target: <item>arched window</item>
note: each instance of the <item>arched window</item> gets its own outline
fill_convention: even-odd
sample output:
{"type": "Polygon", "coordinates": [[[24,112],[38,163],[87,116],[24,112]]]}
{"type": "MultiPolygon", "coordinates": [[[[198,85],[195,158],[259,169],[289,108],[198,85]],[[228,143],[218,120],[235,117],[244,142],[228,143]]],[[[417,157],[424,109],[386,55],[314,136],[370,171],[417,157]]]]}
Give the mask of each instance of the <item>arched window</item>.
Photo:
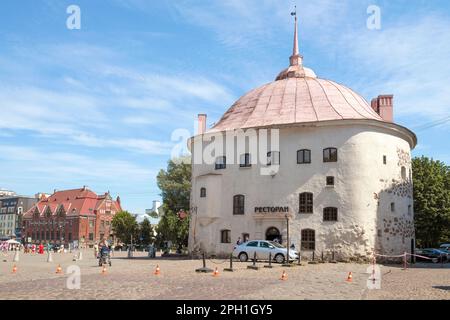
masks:
{"type": "Polygon", "coordinates": [[[326,221],[337,221],[338,219],[338,209],[334,207],[328,207],[323,209],[323,220],[326,221]]]}
{"type": "Polygon", "coordinates": [[[216,158],[215,167],[216,170],[225,169],[226,169],[226,158],[225,156],[221,156],[216,158]]]}
{"type": "Polygon", "coordinates": [[[301,231],[301,249],[304,250],[315,250],[315,231],[311,229],[305,229],[301,231]]]}
{"type": "Polygon", "coordinates": [[[302,149],[304,150],[298,150],[297,153],[297,164],[307,164],[311,163],[311,151],[306,149],[302,149]]]}
{"type": "Polygon", "coordinates": [[[206,196],[206,188],[202,187],[200,190],[200,196],[201,198],[205,198],[206,196]]]}
{"type": "Polygon", "coordinates": [[[403,180],[406,180],[406,169],[403,165],[401,168],[401,176],[403,180]]]}
{"type": "Polygon", "coordinates": [[[308,192],[304,192],[306,193],[301,193],[299,196],[299,213],[313,213],[313,194],[308,192]]]}
{"type": "Polygon", "coordinates": [[[323,150],[323,162],[337,162],[338,157],[338,153],[336,148],[327,148],[323,150]]]}
{"type": "Polygon", "coordinates": [[[231,243],[231,231],[229,230],[221,230],[221,243],[231,243]]]}
{"type": "Polygon", "coordinates": [[[243,195],[235,195],[233,198],[233,214],[236,215],[244,215],[245,211],[245,196],[243,195]]]}

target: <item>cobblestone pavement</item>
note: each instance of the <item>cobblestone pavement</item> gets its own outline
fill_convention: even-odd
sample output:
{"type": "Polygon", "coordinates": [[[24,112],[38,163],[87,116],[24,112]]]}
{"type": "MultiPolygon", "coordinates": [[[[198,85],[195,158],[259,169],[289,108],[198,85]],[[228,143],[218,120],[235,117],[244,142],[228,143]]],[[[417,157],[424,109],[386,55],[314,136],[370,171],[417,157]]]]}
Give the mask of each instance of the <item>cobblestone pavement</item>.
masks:
{"type": "Polygon", "coordinates": [[[224,272],[223,268],[228,267],[228,262],[221,260],[207,260],[207,266],[213,269],[217,266],[220,273],[218,277],[214,277],[210,274],[199,274],[194,271],[202,265],[200,260],[157,259],[147,259],[145,253],[135,253],[135,259],[126,259],[126,254],[116,252],[112,260],[112,267],[107,267],[106,274],[102,274],[102,268],[98,266],[92,251],[84,251],[82,261],[72,261],[72,254],[54,254],[52,263],[46,263],[47,255],[20,255],[20,261],[16,263],[18,272],[12,274],[13,254],[6,258],[7,262],[0,261],[0,299],[201,299],[393,299],[450,299],[450,263],[443,266],[427,264],[406,271],[397,266],[381,266],[382,286],[381,290],[368,290],[366,283],[371,273],[367,273],[369,265],[361,264],[320,264],[289,268],[276,265],[271,269],[260,268],[258,271],[246,269],[249,263],[234,263],[235,272],[224,272]],[[65,273],[70,265],[79,265],[81,273],[81,289],[69,290],[66,283],[72,276],[65,273]],[[157,263],[160,267],[162,273],[158,276],[153,274],[157,263]],[[65,274],[54,273],[59,263],[65,274]],[[353,275],[353,282],[346,282],[347,275],[351,271],[353,275]],[[279,280],[284,269],[287,274],[287,281],[279,280]]]}

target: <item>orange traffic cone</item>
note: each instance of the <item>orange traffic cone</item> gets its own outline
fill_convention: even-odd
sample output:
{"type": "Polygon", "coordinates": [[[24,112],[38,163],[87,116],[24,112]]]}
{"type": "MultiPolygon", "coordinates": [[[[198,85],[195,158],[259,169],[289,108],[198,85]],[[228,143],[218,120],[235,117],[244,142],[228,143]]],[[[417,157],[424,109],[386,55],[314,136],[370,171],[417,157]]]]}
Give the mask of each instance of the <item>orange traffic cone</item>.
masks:
{"type": "Polygon", "coordinates": [[[352,272],[349,272],[348,277],[346,281],[348,282],[352,282],[352,277],[353,279],[352,274],[352,272]]]}
{"type": "Polygon", "coordinates": [[[103,266],[102,270],[102,274],[105,275],[107,272],[106,266],[103,266]]]}
{"type": "Polygon", "coordinates": [[[215,277],[218,277],[219,276],[219,272],[217,267],[216,267],[213,273],[214,278],[215,277]]]}
{"type": "Polygon", "coordinates": [[[60,265],[59,264],[56,270],[56,273],[59,274],[63,273],[62,272],[62,269],[60,265]]]}
{"type": "Polygon", "coordinates": [[[12,273],[17,273],[17,267],[18,266],[14,265],[12,271],[12,273]]]}
{"type": "Polygon", "coordinates": [[[156,275],[160,275],[160,268],[158,264],[157,266],[154,273],[156,275]]]}
{"type": "Polygon", "coordinates": [[[287,275],[285,271],[284,270],[280,279],[280,280],[284,280],[282,281],[287,280],[287,275]]]}

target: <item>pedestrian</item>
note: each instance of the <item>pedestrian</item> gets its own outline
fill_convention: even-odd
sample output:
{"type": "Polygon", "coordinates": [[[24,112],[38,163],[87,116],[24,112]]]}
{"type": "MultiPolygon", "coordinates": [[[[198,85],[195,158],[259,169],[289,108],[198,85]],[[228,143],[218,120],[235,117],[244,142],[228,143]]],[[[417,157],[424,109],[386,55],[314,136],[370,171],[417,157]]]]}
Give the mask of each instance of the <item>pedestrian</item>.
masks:
{"type": "Polygon", "coordinates": [[[240,237],[238,237],[238,239],[236,243],[237,245],[241,245],[242,243],[242,241],[240,237]]]}
{"type": "Polygon", "coordinates": [[[43,253],[44,255],[44,247],[42,243],[40,243],[39,247],[38,251],[39,249],[38,253],[42,255],[43,253]]]}
{"type": "Polygon", "coordinates": [[[97,260],[98,257],[98,254],[99,246],[96,244],[94,244],[94,256],[97,260]]]}

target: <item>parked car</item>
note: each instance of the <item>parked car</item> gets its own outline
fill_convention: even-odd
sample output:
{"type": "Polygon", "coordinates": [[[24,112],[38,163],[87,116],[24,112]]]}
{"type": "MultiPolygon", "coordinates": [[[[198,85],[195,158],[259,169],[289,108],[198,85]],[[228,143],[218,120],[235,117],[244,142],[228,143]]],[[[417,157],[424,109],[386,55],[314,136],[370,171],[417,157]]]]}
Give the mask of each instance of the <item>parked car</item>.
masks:
{"type": "Polygon", "coordinates": [[[439,250],[446,251],[444,252],[450,253],[450,244],[448,243],[447,243],[440,245],[440,246],[439,250]]]}
{"type": "MultiPolygon", "coordinates": [[[[269,256],[271,252],[271,258],[278,263],[282,263],[286,260],[287,254],[287,250],[288,249],[276,242],[269,241],[263,240],[253,240],[241,244],[234,247],[233,256],[238,258],[241,262],[245,262],[254,257],[255,251],[256,253],[257,260],[269,260],[269,256]]],[[[289,249],[289,261],[298,259],[298,252],[293,249],[289,249]]]]}
{"type": "Polygon", "coordinates": [[[448,258],[446,252],[436,249],[428,248],[426,249],[416,250],[416,254],[426,257],[431,259],[432,260],[422,258],[420,257],[416,257],[417,262],[418,261],[430,261],[434,263],[437,263],[441,261],[441,257],[445,262],[448,258]]]}

